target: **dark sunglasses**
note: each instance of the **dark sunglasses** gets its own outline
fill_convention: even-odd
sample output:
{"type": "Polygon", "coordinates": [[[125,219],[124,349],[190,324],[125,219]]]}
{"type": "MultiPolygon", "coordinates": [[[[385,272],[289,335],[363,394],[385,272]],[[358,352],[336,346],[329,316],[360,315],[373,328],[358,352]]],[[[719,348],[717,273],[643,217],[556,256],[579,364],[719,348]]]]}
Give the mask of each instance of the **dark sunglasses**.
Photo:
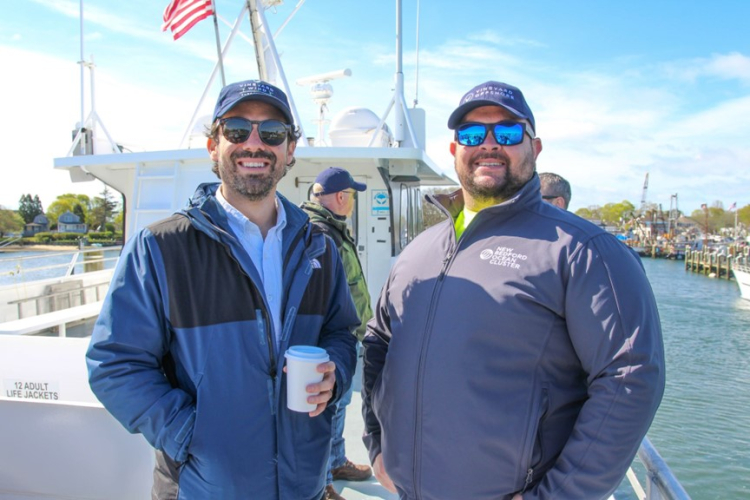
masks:
{"type": "Polygon", "coordinates": [[[219,122],[222,127],[222,135],[230,142],[236,144],[244,143],[250,136],[252,132],[253,125],[257,124],[259,136],[262,142],[269,146],[279,146],[284,142],[289,133],[289,125],[274,119],[259,121],[250,120],[240,117],[221,118],[219,122]]]}
{"type": "Polygon", "coordinates": [[[533,133],[527,129],[526,124],[521,122],[504,121],[499,123],[491,124],[472,122],[461,123],[456,130],[455,139],[461,146],[477,146],[483,144],[490,129],[498,145],[507,146],[515,145],[523,143],[524,133],[528,133],[531,138],[534,138],[533,133]]]}

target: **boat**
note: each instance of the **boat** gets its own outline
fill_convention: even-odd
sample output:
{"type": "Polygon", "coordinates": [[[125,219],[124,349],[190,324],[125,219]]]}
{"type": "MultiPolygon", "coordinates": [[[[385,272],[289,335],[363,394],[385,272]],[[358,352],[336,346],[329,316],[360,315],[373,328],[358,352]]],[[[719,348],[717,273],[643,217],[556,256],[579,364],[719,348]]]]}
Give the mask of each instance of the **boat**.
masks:
{"type": "MultiPolygon", "coordinates": [[[[65,277],[58,286],[79,297],[79,302],[69,299],[69,307],[36,310],[35,314],[8,319],[5,315],[0,326],[0,417],[7,430],[0,453],[0,499],[33,498],[74,498],[129,499],[150,497],[154,452],[142,436],[129,434],[99,403],[89,389],[84,356],[90,331],[78,337],[67,335],[72,323],[90,324],[101,308],[101,296],[113,274],[102,271],[96,284],[68,284],[83,277],[65,277]],[[53,335],[39,335],[52,326],[53,335]]],[[[329,140],[301,141],[296,149],[296,163],[277,188],[295,204],[307,200],[317,173],[331,165],[343,167],[368,188],[358,196],[351,224],[371,296],[377,297],[391,265],[404,247],[421,231],[421,191],[424,186],[456,186],[424,152],[425,112],[405,106],[400,51],[401,1],[396,0],[397,28],[396,86],[384,116],[362,107],[346,107],[331,120],[329,140]],[[392,110],[391,129],[386,123],[392,110]]],[[[86,155],[70,155],[54,159],[54,168],[68,171],[73,180],[99,179],[125,196],[125,239],[142,228],[180,209],[200,182],[216,182],[205,147],[145,152],[122,152],[111,138],[109,151],[86,155]]],[[[263,2],[250,2],[257,10],[248,17],[247,5],[240,11],[224,52],[240,28],[242,19],[250,19],[252,34],[261,38],[256,51],[259,76],[284,89],[290,97],[294,96],[285,76],[265,14],[270,10],[263,2]]],[[[685,499],[689,498],[647,438],[638,453],[644,470],[642,487],[632,468],[627,475],[640,498],[685,499]]],[[[395,498],[372,479],[369,483],[343,490],[347,499],[395,498]]],[[[346,432],[352,443],[360,440],[362,426],[356,393],[349,407],[346,432]]],[[[38,282],[15,288],[25,296],[13,298],[29,304],[48,293],[48,284],[38,282]]],[[[345,72],[323,73],[309,80],[321,100],[330,89],[330,79],[345,72]]],[[[369,460],[362,446],[350,458],[361,463],[369,460]]],[[[296,123],[300,123],[293,97],[291,101],[296,123]]],[[[216,68],[206,87],[207,91],[216,76],[216,68]]]]}
{"type": "Polygon", "coordinates": [[[750,266],[745,263],[732,263],[732,272],[740,290],[741,297],[746,300],[750,300],[750,266]]]}

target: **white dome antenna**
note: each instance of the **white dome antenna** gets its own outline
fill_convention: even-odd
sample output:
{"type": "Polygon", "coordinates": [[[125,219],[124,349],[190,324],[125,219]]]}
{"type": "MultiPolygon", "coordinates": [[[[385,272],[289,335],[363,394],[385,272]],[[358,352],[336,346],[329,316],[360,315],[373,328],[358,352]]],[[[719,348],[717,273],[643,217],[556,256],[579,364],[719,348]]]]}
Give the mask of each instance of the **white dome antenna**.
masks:
{"type": "Polygon", "coordinates": [[[320,146],[325,145],[325,126],[329,121],[325,119],[325,114],[328,109],[327,105],[333,94],[333,89],[330,80],[351,76],[352,72],[347,68],[341,70],[315,75],[298,79],[296,83],[301,86],[309,85],[313,100],[319,107],[319,115],[317,120],[313,120],[318,124],[318,135],[315,141],[315,146],[320,146]]]}

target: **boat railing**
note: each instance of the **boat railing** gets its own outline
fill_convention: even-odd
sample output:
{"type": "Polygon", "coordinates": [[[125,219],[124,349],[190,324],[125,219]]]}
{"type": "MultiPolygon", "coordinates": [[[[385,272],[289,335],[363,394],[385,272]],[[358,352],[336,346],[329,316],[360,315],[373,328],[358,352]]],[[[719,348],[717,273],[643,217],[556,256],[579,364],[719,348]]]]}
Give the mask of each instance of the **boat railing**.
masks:
{"type": "Polygon", "coordinates": [[[104,267],[105,263],[117,261],[122,246],[109,246],[67,251],[41,252],[37,255],[32,255],[15,258],[16,270],[12,274],[17,274],[21,273],[28,274],[41,271],[46,271],[56,269],[65,269],[64,276],[69,276],[73,274],[77,265],[83,264],[84,273],[90,270],[98,270],[104,267]],[[59,257],[64,256],[70,256],[70,260],[62,263],[39,265],[33,265],[26,266],[25,263],[32,263],[48,261],[51,256],[59,257]],[[110,257],[104,257],[103,251],[117,251],[117,255],[110,257]],[[80,255],[84,256],[83,262],[78,261],[80,255]]]}
{"type": "Polygon", "coordinates": [[[34,316],[41,314],[40,305],[43,300],[49,303],[61,304],[63,305],[52,308],[54,310],[64,309],[84,305],[88,302],[86,291],[93,290],[95,302],[100,302],[103,298],[102,287],[106,293],[106,289],[110,285],[109,280],[104,282],[94,283],[87,285],[81,285],[65,290],[57,292],[52,292],[14,300],[8,301],[8,304],[16,305],[18,309],[18,319],[24,319],[24,304],[34,302],[34,316]]]}
{"type": "Polygon", "coordinates": [[[638,458],[645,469],[645,488],[640,482],[632,466],[628,471],[627,477],[634,492],[639,500],[692,500],[648,438],[644,437],[638,451],[638,458]]]}
{"type": "Polygon", "coordinates": [[[3,248],[13,244],[21,240],[23,238],[21,237],[14,237],[16,238],[11,238],[7,240],[0,243],[0,248],[3,248]]]}

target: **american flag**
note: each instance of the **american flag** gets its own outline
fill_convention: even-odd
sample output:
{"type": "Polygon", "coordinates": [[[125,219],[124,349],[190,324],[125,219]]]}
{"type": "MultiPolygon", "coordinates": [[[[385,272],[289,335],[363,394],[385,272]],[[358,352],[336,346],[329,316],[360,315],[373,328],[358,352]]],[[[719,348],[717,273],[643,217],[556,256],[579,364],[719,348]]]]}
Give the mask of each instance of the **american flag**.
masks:
{"type": "Polygon", "coordinates": [[[734,211],[736,208],[736,202],[735,202],[729,207],[729,211],[734,211]]]}
{"type": "Polygon", "coordinates": [[[163,16],[164,24],[161,31],[172,30],[174,40],[177,40],[193,27],[198,22],[213,14],[212,0],[172,0],[165,10],[163,16]]]}
{"type": "Polygon", "coordinates": [[[706,209],[707,211],[707,204],[701,204],[701,209],[705,211],[706,209]]]}

